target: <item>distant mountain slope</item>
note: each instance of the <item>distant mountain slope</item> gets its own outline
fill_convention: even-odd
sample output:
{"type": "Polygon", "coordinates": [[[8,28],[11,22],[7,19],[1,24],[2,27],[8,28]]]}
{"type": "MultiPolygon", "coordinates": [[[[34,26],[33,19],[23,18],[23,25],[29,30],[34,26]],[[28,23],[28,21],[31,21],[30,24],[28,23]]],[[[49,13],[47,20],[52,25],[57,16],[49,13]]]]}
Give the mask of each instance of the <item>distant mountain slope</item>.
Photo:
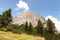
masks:
{"type": "Polygon", "coordinates": [[[28,10],[26,11],[25,11],[22,13],[21,14],[19,17],[13,17],[12,20],[13,23],[11,24],[24,24],[27,20],[28,24],[30,21],[34,27],[37,25],[37,21],[40,20],[41,20],[42,24],[45,26],[46,26],[46,22],[45,18],[41,15],[39,14],[35,14],[32,12],[28,10]]]}

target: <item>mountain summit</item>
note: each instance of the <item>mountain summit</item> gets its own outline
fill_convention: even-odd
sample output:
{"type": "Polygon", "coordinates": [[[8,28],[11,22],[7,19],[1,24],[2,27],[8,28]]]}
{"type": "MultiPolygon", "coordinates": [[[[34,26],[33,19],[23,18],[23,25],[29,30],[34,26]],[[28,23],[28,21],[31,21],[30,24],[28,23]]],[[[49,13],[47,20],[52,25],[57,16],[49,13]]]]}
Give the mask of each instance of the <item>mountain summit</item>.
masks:
{"type": "Polygon", "coordinates": [[[43,17],[39,14],[35,14],[32,12],[28,10],[23,12],[22,12],[20,16],[19,17],[15,17],[11,18],[14,19],[12,21],[13,23],[11,24],[19,24],[20,25],[26,23],[26,20],[29,24],[31,22],[34,27],[37,25],[37,21],[40,20],[41,20],[42,23],[45,27],[46,25],[46,21],[44,17],[43,17]]]}

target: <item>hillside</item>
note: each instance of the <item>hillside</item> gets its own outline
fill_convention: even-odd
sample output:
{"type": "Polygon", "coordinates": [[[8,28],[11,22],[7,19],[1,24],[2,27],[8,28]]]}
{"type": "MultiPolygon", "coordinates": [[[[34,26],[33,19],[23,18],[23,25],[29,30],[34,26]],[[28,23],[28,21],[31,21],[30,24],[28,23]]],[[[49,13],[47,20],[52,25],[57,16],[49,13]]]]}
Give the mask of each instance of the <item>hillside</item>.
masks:
{"type": "Polygon", "coordinates": [[[24,33],[20,34],[15,34],[11,32],[6,32],[0,31],[0,40],[43,40],[45,39],[41,37],[37,37],[36,35],[36,37],[32,35],[22,34],[24,33]]]}
{"type": "Polygon", "coordinates": [[[50,19],[46,20],[45,20],[44,16],[43,18],[39,13],[39,15],[35,15],[30,11],[26,11],[22,13],[20,17],[16,17],[12,20],[13,17],[11,15],[11,9],[10,9],[6,10],[6,11],[1,14],[3,15],[0,15],[0,31],[1,29],[0,34],[0,40],[44,40],[45,37],[45,40],[60,40],[60,33],[58,33],[58,31],[56,29],[54,24],[50,19]],[[20,25],[20,23],[21,23],[21,24],[20,25]],[[35,25],[36,24],[38,25],[35,25]],[[28,35],[29,34],[31,35],[28,35]]]}

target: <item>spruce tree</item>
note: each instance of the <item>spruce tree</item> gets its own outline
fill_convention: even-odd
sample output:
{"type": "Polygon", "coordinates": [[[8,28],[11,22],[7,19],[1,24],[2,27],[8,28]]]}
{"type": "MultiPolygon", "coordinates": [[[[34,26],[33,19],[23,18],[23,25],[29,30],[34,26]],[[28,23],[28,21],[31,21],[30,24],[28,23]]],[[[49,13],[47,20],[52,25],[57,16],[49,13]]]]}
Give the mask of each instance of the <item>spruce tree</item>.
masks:
{"type": "Polygon", "coordinates": [[[29,29],[28,26],[28,22],[26,22],[25,25],[25,31],[27,34],[29,29]]]}
{"type": "Polygon", "coordinates": [[[40,20],[38,20],[37,27],[36,26],[37,32],[37,33],[42,35],[43,37],[43,26],[40,20]]]}
{"type": "Polygon", "coordinates": [[[58,31],[56,31],[54,23],[49,19],[47,21],[47,27],[45,28],[45,32],[44,37],[45,35],[45,40],[56,40],[55,36],[56,38],[55,34],[56,35],[55,33],[58,31]]]}
{"type": "Polygon", "coordinates": [[[29,33],[31,34],[33,30],[33,27],[31,23],[29,25],[29,33]]]}
{"type": "Polygon", "coordinates": [[[2,19],[2,15],[0,15],[0,28],[1,28],[3,24],[2,25],[3,20],[2,19]]]}
{"type": "Polygon", "coordinates": [[[54,23],[49,19],[47,21],[47,31],[51,34],[55,34],[56,31],[54,23]]]}
{"type": "Polygon", "coordinates": [[[3,25],[3,26],[8,25],[12,20],[11,9],[6,10],[5,12],[3,12],[2,17],[3,23],[2,21],[3,25]]]}

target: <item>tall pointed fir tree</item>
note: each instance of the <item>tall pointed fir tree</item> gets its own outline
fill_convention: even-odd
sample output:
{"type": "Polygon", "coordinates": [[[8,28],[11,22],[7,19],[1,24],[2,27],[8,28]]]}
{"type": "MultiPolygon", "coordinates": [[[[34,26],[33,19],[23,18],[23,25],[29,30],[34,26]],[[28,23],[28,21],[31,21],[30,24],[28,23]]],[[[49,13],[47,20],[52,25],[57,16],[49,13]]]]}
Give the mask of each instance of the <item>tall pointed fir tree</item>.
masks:
{"type": "Polygon", "coordinates": [[[0,28],[3,26],[2,21],[3,23],[2,16],[2,15],[0,15],[0,28]]]}
{"type": "Polygon", "coordinates": [[[49,19],[47,21],[47,31],[51,34],[55,34],[56,30],[54,23],[49,19]]]}
{"type": "Polygon", "coordinates": [[[29,33],[31,34],[33,30],[33,27],[31,23],[29,25],[29,33]]]}
{"type": "Polygon", "coordinates": [[[45,29],[45,40],[56,40],[56,37],[55,39],[56,36],[55,37],[56,33],[57,31],[53,22],[49,19],[47,21],[47,27],[45,29]]]}
{"type": "Polygon", "coordinates": [[[28,27],[28,22],[25,23],[25,28],[24,28],[26,33],[28,33],[29,28],[28,27]]]}
{"type": "Polygon", "coordinates": [[[38,20],[37,27],[36,26],[37,32],[37,33],[43,36],[43,29],[44,31],[42,23],[40,20],[38,20]]]}

